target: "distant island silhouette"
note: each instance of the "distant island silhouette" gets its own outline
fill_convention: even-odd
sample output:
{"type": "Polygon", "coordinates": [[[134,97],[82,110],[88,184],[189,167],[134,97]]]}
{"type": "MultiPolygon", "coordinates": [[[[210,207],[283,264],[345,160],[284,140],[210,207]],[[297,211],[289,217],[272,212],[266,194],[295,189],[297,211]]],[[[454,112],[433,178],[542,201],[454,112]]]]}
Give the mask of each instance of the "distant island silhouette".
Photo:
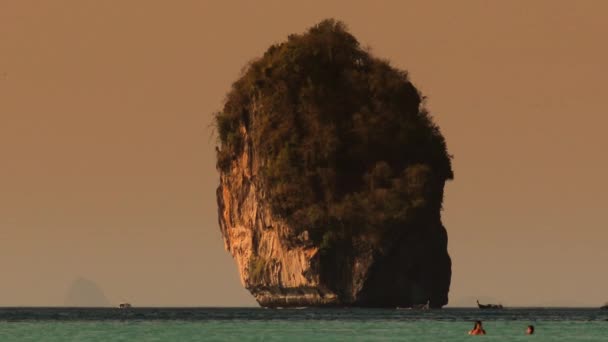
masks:
{"type": "Polygon", "coordinates": [[[101,289],[96,283],[88,279],[81,277],[79,277],[72,282],[66,294],[64,305],[74,307],[107,307],[112,305],[101,289]]]}

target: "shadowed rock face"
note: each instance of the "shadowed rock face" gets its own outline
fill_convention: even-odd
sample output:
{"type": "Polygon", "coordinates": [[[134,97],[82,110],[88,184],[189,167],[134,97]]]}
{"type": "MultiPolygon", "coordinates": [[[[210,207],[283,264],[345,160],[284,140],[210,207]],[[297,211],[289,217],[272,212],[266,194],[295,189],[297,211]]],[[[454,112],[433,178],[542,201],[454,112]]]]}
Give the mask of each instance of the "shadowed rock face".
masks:
{"type": "Polygon", "coordinates": [[[341,23],[328,19],[301,35],[291,35],[287,42],[271,47],[264,56],[250,65],[228,95],[224,111],[215,114],[220,143],[217,149],[220,184],[217,190],[219,224],[226,248],[234,257],[244,285],[262,306],[273,307],[302,306],[332,306],[407,307],[428,303],[434,308],[447,304],[451,273],[451,263],[447,250],[447,235],[440,216],[445,181],[453,177],[450,160],[443,137],[421,104],[421,97],[404,72],[397,70],[363,50],[341,23]]]}

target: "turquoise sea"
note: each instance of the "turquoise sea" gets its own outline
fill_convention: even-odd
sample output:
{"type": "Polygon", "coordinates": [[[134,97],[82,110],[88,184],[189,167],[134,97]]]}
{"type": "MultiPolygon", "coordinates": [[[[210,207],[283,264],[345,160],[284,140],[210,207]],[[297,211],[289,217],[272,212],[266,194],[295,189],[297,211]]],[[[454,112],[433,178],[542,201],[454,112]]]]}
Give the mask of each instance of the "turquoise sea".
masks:
{"type": "Polygon", "coordinates": [[[494,311],[483,311],[476,309],[409,310],[359,309],[282,309],[242,308],[138,308],[127,310],[103,308],[0,308],[0,341],[220,341],[468,341],[477,339],[497,341],[608,341],[608,310],[590,309],[523,308],[494,311]],[[467,332],[476,320],[483,320],[487,336],[468,336],[467,332]],[[538,332],[532,336],[524,336],[525,327],[532,323],[538,332]]]}

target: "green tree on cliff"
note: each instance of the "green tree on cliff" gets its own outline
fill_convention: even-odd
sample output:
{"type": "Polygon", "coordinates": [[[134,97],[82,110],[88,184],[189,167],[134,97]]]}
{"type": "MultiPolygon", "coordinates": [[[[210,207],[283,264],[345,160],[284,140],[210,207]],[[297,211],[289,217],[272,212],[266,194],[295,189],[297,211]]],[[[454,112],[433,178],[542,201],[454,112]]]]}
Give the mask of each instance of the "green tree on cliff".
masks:
{"type": "Polygon", "coordinates": [[[352,234],[379,234],[394,227],[407,225],[408,220],[414,220],[409,209],[427,206],[426,195],[434,184],[453,178],[451,163],[443,136],[423,106],[420,93],[409,80],[406,72],[395,69],[387,62],[376,58],[362,48],[341,22],[329,19],[311,28],[305,34],[289,36],[287,41],[270,47],[262,57],[252,62],[241,77],[234,83],[222,111],[215,114],[215,122],[218,135],[217,168],[226,172],[248,143],[260,166],[256,180],[265,190],[274,214],[287,220],[298,232],[305,230],[320,244],[330,246],[333,240],[352,234]]]}

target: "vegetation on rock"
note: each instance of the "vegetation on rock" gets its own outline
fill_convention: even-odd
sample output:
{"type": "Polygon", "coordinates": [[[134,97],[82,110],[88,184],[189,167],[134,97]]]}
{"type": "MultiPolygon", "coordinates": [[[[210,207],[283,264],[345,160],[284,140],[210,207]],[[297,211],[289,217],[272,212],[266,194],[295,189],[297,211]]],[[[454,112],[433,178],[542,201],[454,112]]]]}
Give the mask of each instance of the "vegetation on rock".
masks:
{"type": "MultiPolygon", "coordinates": [[[[451,159],[440,131],[423,105],[422,96],[409,80],[407,73],[390,66],[388,62],[374,57],[348,32],[343,23],[330,19],[322,22],[302,34],[290,35],[287,41],[270,47],[261,58],[251,62],[228,94],[223,110],[214,115],[218,134],[217,165],[220,172],[228,172],[248,144],[260,168],[254,179],[257,187],[263,190],[274,215],[288,221],[295,237],[306,230],[313,241],[324,250],[331,249],[334,242],[353,236],[365,236],[371,239],[393,229],[405,229],[414,218],[412,213],[441,202],[442,192],[429,195],[429,186],[453,178],[451,159]]],[[[250,266],[256,278],[263,261],[255,259],[250,266]]]]}

